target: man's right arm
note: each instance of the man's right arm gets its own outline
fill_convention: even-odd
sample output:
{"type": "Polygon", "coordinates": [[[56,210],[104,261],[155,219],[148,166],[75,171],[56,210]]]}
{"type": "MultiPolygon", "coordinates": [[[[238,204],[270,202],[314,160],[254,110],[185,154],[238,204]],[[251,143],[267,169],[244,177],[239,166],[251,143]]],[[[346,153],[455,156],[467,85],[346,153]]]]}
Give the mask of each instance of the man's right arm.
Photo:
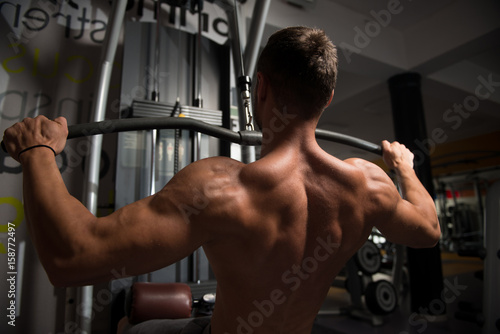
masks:
{"type": "Polygon", "coordinates": [[[382,144],[384,153],[383,158],[388,167],[395,171],[402,193],[402,198],[398,193],[392,181],[382,170],[374,171],[371,182],[374,187],[377,202],[381,201],[379,207],[383,212],[374,224],[390,241],[416,248],[433,247],[439,240],[441,232],[434,201],[418,178],[413,168],[413,154],[403,145],[397,142],[390,143],[385,140],[382,144]]]}

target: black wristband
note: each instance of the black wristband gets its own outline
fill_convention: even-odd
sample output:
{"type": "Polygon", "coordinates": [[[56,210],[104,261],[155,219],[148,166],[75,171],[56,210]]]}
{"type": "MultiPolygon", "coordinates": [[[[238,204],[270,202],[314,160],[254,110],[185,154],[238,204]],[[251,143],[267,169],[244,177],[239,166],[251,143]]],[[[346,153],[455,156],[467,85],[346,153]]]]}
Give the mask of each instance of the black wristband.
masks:
{"type": "Polygon", "coordinates": [[[18,160],[20,156],[20,155],[25,152],[32,149],[36,148],[41,147],[49,148],[54,154],[55,157],[56,155],[56,154],[55,150],[51,147],[47,145],[39,144],[40,145],[35,145],[24,149],[20,151],[18,155],[18,160]]]}

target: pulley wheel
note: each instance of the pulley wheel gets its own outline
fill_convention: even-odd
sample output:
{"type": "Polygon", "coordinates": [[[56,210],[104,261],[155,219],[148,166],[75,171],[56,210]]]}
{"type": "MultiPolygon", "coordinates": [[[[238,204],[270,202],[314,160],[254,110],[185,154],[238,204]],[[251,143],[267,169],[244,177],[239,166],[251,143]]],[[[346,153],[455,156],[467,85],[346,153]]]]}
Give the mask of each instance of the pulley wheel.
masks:
{"type": "Polygon", "coordinates": [[[398,304],[397,297],[397,292],[393,284],[388,281],[384,280],[380,280],[378,281],[369,283],[365,291],[365,300],[367,308],[374,314],[379,315],[384,315],[392,313],[396,308],[398,304]]]}
{"type": "Polygon", "coordinates": [[[368,240],[357,252],[355,255],[355,261],[358,267],[364,274],[368,275],[372,275],[376,273],[380,270],[381,266],[381,256],[380,252],[378,248],[372,241],[368,240]]]}

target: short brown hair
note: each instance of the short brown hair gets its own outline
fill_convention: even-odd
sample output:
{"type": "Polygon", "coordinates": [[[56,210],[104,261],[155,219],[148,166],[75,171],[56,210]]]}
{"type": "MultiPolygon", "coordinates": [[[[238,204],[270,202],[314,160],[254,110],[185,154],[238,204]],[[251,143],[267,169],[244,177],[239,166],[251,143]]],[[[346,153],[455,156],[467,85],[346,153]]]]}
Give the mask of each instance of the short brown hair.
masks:
{"type": "Polygon", "coordinates": [[[271,36],[261,54],[257,66],[257,70],[269,78],[271,87],[280,107],[284,107],[288,104],[297,104],[307,113],[301,116],[308,118],[317,112],[322,112],[326,106],[335,87],[337,75],[337,51],[332,41],[328,38],[323,30],[299,26],[286,28],[278,31],[271,36]]]}

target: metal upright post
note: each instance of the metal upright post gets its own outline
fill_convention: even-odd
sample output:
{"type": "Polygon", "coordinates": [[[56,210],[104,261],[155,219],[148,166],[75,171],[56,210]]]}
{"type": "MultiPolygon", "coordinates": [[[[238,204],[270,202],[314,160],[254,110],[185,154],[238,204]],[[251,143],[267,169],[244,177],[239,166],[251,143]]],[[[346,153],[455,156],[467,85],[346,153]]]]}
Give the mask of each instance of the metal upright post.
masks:
{"type": "Polygon", "coordinates": [[[253,77],[257,60],[259,53],[268,12],[270,6],[271,0],[256,0],[253,11],[252,17],[247,43],[244,54],[244,66],[246,73],[249,77],[253,77]]]}
{"type": "MultiPolygon", "coordinates": [[[[101,57],[99,79],[91,120],[95,122],[104,120],[113,62],[115,55],[126,9],[127,1],[113,1],[112,7],[102,51],[101,57]]],[[[86,161],[86,181],[84,185],[83,203],[91,213],[96,214],[97,210],[97,202],[99,182],[100,164],[102,145],[102,135],[98,135],[90,137],[91,150],[86,161]]],[[[78,289],[77,296],[79,300],[75,303],[73,313],[77,312],[79,317],[66,314],[66,319],[76,319],[80,331],[86,333],[92,333],[91,329],[93,290],[93,286],[86,286],[78,289]]],[[[75,290],[70,289],[67,294],[75,296],[75,290]]],[[[71,328],[71,326],[65,326],[65,328],[71,328]]]]}
{"type": "MultiPolygon", "coordinates": [[[[245,74],[245,67],[243,59],[242,46],[242,38],[244,38],[241,33],[242,30],[239,10],[240,9],[236,0],[235,0],[233,5],[229,7],[226,11],[228,18],[228,24],[230,33],[231,47],[233,56],[234,70],[236,78],[237,87],[241,95],[241,99],[238,99],[239,121],[240,130],[245,130],[249,127],[253,128],[251,116],[250,85],[251,78],[245,74]]],[[[254,147],[242,146],[241,150],[242,156],[242,162],[247,163],[253,162],[255,159],[255,152],[254,147]]],[[[263,6],[262,8],[263,12],[266,6],[263,6]]],[[[259,29],[254,27],[254,31],[259,29]]],[[[262,34],[263,28],[260,31],[262,34]]]]}
{"type": "MultiPolygon", "coordinates": [[[[239,8],[235,0],[234,6],[230,9],[227,10],[229,33],[233,62],[234,72],[236,84],[238,82],[238,78],[244,75],[244,70],[242,50],[242,46],[240,32],[240,23],[238,19],[238,14],[239,8]]],[[[246,116],[242,101],[238,98],[239,120],[240,130],[244,130],[246,126],[246,116]]]]}

